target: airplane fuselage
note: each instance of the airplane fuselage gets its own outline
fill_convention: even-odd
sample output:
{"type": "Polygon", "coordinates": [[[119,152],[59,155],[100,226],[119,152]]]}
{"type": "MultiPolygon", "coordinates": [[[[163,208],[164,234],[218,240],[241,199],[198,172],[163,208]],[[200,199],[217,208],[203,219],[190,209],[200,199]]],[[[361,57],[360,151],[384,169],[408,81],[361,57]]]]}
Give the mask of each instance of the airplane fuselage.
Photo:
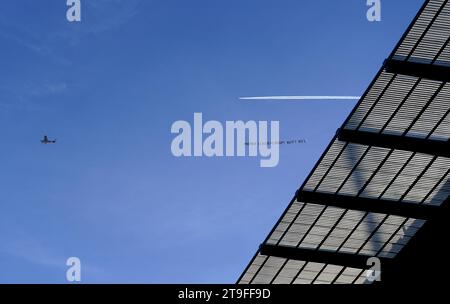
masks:
{"type": "Polygon", "coordinates": [[[49,140],[47,136],[44,136],[44,139],[42,140],[41,141],[42,144],[52,144],[56,143],[56,139],[54,140],[49,140]]]}

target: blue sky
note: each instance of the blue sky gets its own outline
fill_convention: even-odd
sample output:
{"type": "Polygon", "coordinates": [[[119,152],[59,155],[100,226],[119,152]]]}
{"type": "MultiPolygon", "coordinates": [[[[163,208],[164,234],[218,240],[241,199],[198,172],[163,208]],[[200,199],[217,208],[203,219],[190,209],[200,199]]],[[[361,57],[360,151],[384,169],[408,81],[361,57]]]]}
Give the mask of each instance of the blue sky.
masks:
{"type": "Polygon", "coordinates": [[[366,0],[333,1],[329,0],[190,0],[82,0],[82,22],[67,23],[65,0],[5,0],[0,3],[0,221],[0,283],[65,283],[66,259],[73,256],[81,258],[83,283],[234,283],[307,175],[340,125],[354,106],[355,101],[241,101],[240,96],[291,95],[361,95],[397,42],[423,2],[418,0],[382,1],[382,22],[371,23],[366,20],[366,0]],[[202,112],[205,120],[279,120],[281,139],[307,139],[305,144],[280,146],[280,162],[276,168],[260,168],[257,158],[175,158],[171,152],[171,124],[178,120],[193,121],[193,112],[202,112]],[[39,141],[44,133],[59,140],[56,145],[42,145],[39,141]]]}

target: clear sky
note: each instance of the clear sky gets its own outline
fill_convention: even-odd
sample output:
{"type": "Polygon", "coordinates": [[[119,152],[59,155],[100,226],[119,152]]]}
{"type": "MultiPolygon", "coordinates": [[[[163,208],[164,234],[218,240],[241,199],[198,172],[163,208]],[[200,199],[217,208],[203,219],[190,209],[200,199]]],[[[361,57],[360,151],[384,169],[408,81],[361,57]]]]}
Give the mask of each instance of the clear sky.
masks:
{"type": "Polygon", "coordinates": [[[291,199],[356,101],[254,101],[238,100],[242,96],[307,95],[362,95],[422,4],[422,0],[382,0],[382,21],[373,23],[366,21],[366,0],[82,0],[82,22],[73,24],[66,21],[66,0],[1,0],[0,5],[0,227],[0,283],[66,283],[67,257],[78,256],[82,263],[82,283],[234,283],[291,199]],[[178,120],[193,121],[194,112],[202,112],[204,120],[280,120],[280,139],[307,139],[305,144],[280,146],[280,162],[276,168],[260,168],[258,158],[175,158],[171,152],[171,124],[178,120]],[[56,145],[42,145],[39,141],[45,133],[58,140],[56,145]]]}

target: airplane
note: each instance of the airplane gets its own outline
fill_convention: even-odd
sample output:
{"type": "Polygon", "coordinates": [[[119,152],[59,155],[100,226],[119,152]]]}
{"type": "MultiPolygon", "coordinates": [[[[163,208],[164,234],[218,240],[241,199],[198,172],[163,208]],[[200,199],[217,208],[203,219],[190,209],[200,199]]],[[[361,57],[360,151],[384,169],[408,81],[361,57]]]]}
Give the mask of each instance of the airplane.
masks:
{"type": "Polygon", "coordinates": [[[46,144],[52,144],[56,143],[56,139],[54,140],[49,140],[46,134],[43,139],[42,138],[41,143],[46,144]]]}

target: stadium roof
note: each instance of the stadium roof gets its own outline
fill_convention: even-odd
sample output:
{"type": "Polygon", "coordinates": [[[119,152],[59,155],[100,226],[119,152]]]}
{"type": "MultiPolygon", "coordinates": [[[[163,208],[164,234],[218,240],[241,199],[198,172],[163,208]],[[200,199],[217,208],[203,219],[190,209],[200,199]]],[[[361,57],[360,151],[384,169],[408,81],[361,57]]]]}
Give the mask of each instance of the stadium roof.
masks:
{"type": "Polygon", "coordinates": [[[357,105],[342,126],[282,216],[259,249],[239,279],[237,283],[276,283],[299,284],[332,283],[366,283],[367,258],[379,257],[383,270],[394,270],[404,251],[411,251],[413,242],[421,230],[428,233],[434,224],[441,222],[449,204],[450,184],[449,174],[450,166],[450,100],[450,4],[448,0],[428,0],[424,5],[357,105]]]}

